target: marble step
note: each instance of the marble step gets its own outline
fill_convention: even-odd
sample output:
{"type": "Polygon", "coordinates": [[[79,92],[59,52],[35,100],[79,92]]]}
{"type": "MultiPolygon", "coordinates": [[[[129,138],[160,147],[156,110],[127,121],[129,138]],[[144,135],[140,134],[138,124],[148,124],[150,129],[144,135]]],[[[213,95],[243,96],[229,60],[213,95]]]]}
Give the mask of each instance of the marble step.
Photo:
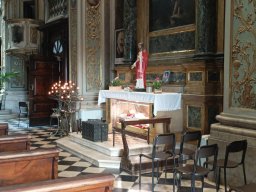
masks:
{"type": "MultiPolygon", "coordinates": [[[[122,156],[123,149],[123,145],[122,141],[121,136],[120,134],[116,134],[115,138],[116,142],[115,141],[115,146],[113,146],[113,136],[112,134],[108,134],[108,139],[107,141],[99,142],[95,142],[82,138],[82,135],[79,133],[71,133],[69,136],[70,140],[86,147],[88,147],[109,156],[114,156],[119,157],[117,156],[122,156]]],[[[132,155],[138,155],[142,153],[150,153],[152,150],[152,146],[151,144],[147,144],[146,140],[141,139],[133,137],[127,136],[127,139],[129,147],[129,154],[132,155]]]]}
{"type": "Polygon", "coordinates": [[[0,120],[6,120],[13,119],[18,117],[18,114],[14,113],[11,113],[13,112],[9,109],[4,109],[6,110],[0,110],[0,120]]]}
{"type": "MultiPolygon", "coordinates": [[[[58,146],[63,149],[66,150],[72,154],[79,156],[79,157],[88,161],[95,165],[100,167],[115,168],[120,168],[120,163],[123,150],[123,145],[121,135],[117,133],[115,140],[116,140],[114,148],[113,145],[113,139],[112,134],[108,134],[108,140],[101,142],[95,142],[84,139],[80,133],[73,132],[69,134],[69,136],[60,139],[56,141],[58,146]]],[[[130,156],[137,156],[141,153],[150,153],[152,150],[152,144],[147,144],[146,140],[141,139],[133,137],[127,136],[127,140],[129,147],[129,152],[130,156]]]]}
{"type": "Polygon", "coordinates": [[[56,141],[58,146],[63,149],[64,149],[72,154],[73,154],[89,162],[98,167],[111,168],[119,169],[120,167],[121,157],[112,157],[99,152],[93,149],[82,145],[72,141],[70,138],[71,137],[65,137],[56,141]]]}

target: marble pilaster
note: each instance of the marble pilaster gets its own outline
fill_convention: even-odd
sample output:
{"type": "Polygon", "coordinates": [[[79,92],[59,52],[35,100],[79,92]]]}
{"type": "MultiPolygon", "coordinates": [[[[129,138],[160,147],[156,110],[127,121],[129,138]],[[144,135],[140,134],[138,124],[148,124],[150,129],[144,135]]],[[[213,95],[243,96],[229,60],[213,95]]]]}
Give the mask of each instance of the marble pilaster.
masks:
{"type": "MultiPolygon", "coordinates": [[[[223,157],[226,149],[226,145],[233,141],[238,140],[246,139],[248,143],[247,153],[245,159],[246,164],[245,166],[247,178],[247,183],[255,182],[256,174],[255,154],[256,152],[256,109],[255,105],[256,93],[256,88],[254,80],[256,76],[255,61],[255,56],[256,38],[255,34],[256,28],[255,20],[256,16],[255,9],[255,2],[248,0],[241,1],[237,0],[225,0],[226,9],[225,12],[225,39],[224,82],[224,109],[222,113],[215,118],[220,122],[211,125],[211,132],[210,134],[209,143],[217,143],[219,147],[219,157],[223,157]]],[[[230,170],[229,168],[227,172],[228,173],[227,180],[229,185],[235,185],[233,186],[244,185],[243,180],[242,167],[230,170]]],[[[232,157],[232,160],[237,160],[237,157],[232,157]]]]}
{"type": "Polygon", "coordinates": [[[196,29],[196,41],[195,39],[196,45],[196,55],[200,56],[212,54],[216,52],[216,29],[217,25],[216,20],[217,22],[216,15],[216,8],[217,1],[215,0],[198,0],[196,14],[196,22],[197,20],[196,29]]]}
{"type": "Polygon", "coordinates": [[[126,64],[132,63],[135,61],[137,53],[136,55],[136,0],[124,0],[124,22],[125,40],[124,58],[124,62],[128,63],[126,64]]]}

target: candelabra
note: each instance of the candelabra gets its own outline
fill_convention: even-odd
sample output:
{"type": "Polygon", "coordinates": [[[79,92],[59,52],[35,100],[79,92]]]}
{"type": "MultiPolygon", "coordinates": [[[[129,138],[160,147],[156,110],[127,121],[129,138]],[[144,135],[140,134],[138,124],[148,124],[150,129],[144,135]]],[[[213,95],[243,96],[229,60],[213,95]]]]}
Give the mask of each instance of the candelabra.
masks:
{"type": "Polygon", "coordinates": [[[60,81],[53,84],[50,91],[49,92],[50,97],[57,100],[58,102],[58,112],[60,116],[59,122],[60,121],[59,125],[60,125],[57,130],[54,134],[66,135],[70,132],[72,132],[72,121],[71,121],[73,114],[80,110],[81,105],[81,101],[83,101],[83,97],[78,93],[79,89],[72,81],[62,83],[61,81],[60,81]]]}

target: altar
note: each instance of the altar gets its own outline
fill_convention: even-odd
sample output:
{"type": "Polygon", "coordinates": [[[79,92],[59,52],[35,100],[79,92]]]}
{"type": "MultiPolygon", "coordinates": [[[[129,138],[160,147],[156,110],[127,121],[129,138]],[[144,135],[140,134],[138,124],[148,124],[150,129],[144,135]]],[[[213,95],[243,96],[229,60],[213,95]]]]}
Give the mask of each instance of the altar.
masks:
{"type": "MultiPolygon", "coordinates": [[[[109,131],[111,132],[113,127],[120,127],[119,118],[130,118],[139,119],[157,117],[171,117],[171,123],[168,132],[181,132],[183,129],[182,106],[182,93],[170,93],[164,92],[160,94],[141,92],[118,91],[102,90],[99,93],[98,102],[98,106],[106,102],[106,120],[109,124],[109,131]]],[[[151,134],[153,138],[153,136],[157,134],[164,133],[166,132],[161,125],[157,125],[151,134]]],[[[130,127],[134,131],[144,131],[140,129],[134,129],[130,127]]]]}

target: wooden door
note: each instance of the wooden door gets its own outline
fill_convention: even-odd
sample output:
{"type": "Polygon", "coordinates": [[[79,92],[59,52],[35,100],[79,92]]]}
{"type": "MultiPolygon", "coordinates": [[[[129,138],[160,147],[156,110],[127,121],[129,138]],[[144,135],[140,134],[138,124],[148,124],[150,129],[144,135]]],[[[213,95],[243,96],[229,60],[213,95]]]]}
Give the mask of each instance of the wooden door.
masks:
{"type": "Polygon", "coordinates": [[[57,106],[57,102],[53,99],[49,98],[48,93],[53,83],[59,81],[59,74],[60,76],[59,66],[60,62],[52,60],[48,60],[41,58],[40,59],[36,58],[31,61],[29,69],[29,118],[30,126],[45,125],[49,125],[49,118],[53,108],[57,106]]]}

